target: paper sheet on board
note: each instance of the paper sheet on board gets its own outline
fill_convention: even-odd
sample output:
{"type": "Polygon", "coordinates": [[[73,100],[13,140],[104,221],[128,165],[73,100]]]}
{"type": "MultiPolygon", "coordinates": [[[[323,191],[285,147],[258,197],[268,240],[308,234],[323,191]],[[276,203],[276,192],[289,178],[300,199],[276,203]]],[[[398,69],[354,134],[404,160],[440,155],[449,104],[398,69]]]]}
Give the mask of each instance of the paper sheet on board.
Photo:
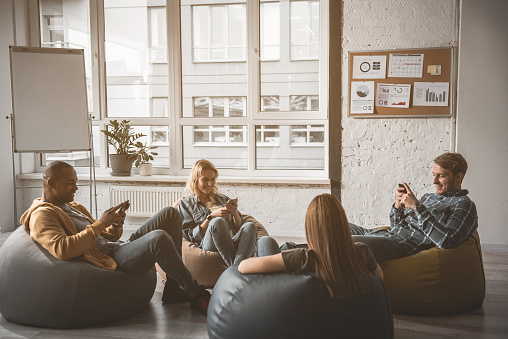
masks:
{"type": "Polygon", "coordinates": [[[413,106],[448,106],[449,96],[449,82],[414,82],[413,106]]]}
{"type": "Polygon", "coordinates": [[[411,84],[386,84],[378,83],[377,85],[376,106],[398,108],[409,108],[409,104],[411,91],[411,84]]]}
{"type": "Polygon", "coordinates": [[[386,79],[386,55],[376,55],[374,56],[353,56],[353,79],[386,79]]]}
{"type": "Polygon", "coordinates": [[[397,77],[418,78],[422,78],[423,74],[424,54],[390,54],[389,59],[389,64],[388,77],[397,77]]]}
{"type": "Polygon", "coordinates": [[[352,81],[351,84],[351,91],[350,95],[351,99],[350,104],[350,114],[374,113],[374,81],[352,81]]]}

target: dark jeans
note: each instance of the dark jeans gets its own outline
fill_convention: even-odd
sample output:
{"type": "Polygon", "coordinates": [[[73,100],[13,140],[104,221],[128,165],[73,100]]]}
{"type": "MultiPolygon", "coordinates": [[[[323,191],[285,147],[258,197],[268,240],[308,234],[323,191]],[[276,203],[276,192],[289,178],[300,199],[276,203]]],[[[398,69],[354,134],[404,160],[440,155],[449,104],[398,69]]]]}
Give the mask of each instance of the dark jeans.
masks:
{"type": "Polygon", "coordinates": [[[398,241],[389,236],[389,231],[378,230],[373,234],[373,230],[367,229],[351,223],[349,223],[349,226],[352,236],[354,242],[361,242],[366,244],[370,249],[378,262],[394,259],[407,256],[407,254],[401,247],[398,241]]]}
{"type": "Polygon", "coordinates": [[[182,238],[182,220],[179,212],[170,206],[162,209],[138,228],[126,242],[117,242],[115,248],[108,254],[117,262],[119,270],[135,273],[143,273],[149,271],[157,262],[162,269],[166,273],[167,277],[172,279],[188,294],[192,296],[196,294],[198,289],[198,283],[192,276],[183,263],[181,258],[182,238]]]}

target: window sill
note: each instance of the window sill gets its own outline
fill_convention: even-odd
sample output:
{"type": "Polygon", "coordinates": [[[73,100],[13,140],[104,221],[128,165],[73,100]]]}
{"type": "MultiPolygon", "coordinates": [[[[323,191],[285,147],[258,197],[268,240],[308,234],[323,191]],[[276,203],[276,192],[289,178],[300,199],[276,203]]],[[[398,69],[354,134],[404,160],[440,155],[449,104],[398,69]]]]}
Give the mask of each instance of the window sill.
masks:
{"type": "MultiPolygon", "coordinates": [[[[220,176],[219,184],[271,184],[294,185],[313,185],[330,186],[330,179],[301,177],[234,177],[220,176]]],[[[134,183],[186,183],[188,176],[182,176],[158,175],[146,176],[135,175],[127,176],[111,176],[109,173],[105,174],[101,174],[97,173],[95,176],[96,182],[111,182],[134,183]]],[[[26,174],[18,174],[16,177],[17,180],[42,180],[42,173],[30,173],[26,174]]],[[[88,181],[90,177],[89,173],[80,173],[77,178],[81,181],[88,181]]]]}

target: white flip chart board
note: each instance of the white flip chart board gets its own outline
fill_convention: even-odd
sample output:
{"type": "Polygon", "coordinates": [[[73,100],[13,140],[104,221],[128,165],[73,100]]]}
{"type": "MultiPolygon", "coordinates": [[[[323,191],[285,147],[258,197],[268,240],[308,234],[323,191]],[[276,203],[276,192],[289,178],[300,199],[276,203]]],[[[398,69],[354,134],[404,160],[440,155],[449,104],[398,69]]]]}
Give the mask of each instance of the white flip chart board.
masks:
{"type": "Polygon", "coordinates": [[[90,150],[89,126],[86,89],[86,82],[84,60],[84,50],[78,49],[37,48],[32,47],[10,46],[11,77],[14,147],[14,152],[50,152],[90,150]]]}

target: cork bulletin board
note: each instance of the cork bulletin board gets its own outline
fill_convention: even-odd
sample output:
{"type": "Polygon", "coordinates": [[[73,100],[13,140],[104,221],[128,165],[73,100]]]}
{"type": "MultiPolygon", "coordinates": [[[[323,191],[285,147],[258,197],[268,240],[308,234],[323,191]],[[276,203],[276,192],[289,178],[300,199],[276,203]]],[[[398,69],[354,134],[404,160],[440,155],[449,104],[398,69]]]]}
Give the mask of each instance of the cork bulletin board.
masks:
{"type": "Polygon", "coordinates": [[[349,103],[348,116],[355,118],[418,117],[451,117],[454,103],[454,57],[452,48],[430,48],[424,49],[389,50],[381,51],[349,52],[349,103]]]}

